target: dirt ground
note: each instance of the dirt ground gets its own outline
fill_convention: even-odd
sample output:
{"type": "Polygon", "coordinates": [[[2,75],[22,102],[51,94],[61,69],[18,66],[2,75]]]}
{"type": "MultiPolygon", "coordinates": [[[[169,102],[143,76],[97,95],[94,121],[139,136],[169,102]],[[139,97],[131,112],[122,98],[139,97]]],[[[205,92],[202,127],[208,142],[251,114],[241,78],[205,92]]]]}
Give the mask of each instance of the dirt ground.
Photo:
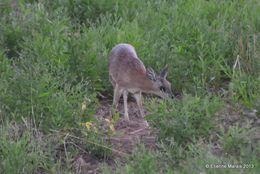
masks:
{"type": "MultiPolygon", "coordinates": [[[[120,158],[126,154],[131,154],[137,145],[142,144],[149,148],[154,150],[157,148],[156,141],[156,130],[152,129],[148,124],[145,119],[140,117],[140,114],[136,102],[131,99],[128,102],[128,109],[130,121],[126,121],[123,116],[124,110],[123,102],[122,101],[119,103],[118,110],[120,114],[120,118],[114,126],[116,132],[107,140],[111,145],[114,150],[113,155],[116,159],[120,158]]],[[[89,174],[100,173],[99,165],[103,162],[105,162],[113,168],[114,168],[116,164],[114,160],[105,161],[101,161],[95,157],[88,154],[83,154],[78,156],[75,160],[75,166],[77,173],[83,174],[89,174]]],[[[111,120],[110,115],[111,106],[112,102],[111,100],[101,100],[101,105],[96,112],[95,117],[96,118],[101,121],[105,119],[111,120]]],[[[149,114],[146,112],[145,110],[145,114],[149,114]]]]}
{"type": "MultiPolygon", "coordinates": [[[[125,153],[131,153],[136,145],[141,143],[152,149],[156,148],[155,140],[156,136],[156,131],[149,126],[147,122],[144,118],[140,117],[139,111],[136,103],[132,100],[128,101],[128,109],[130,121],[126,121],[123,116],[124,108],[123,109],[123,104],[121,101],[119,104],[118,109],[120,113],[120,118],[115,125],[115,130],[116,132],[114,136],[110,137],[109,141],[114,148],[121,151],[125,153]]],[[[111,108],[111,105],[112,101],[103,101],[101,106],[98,110],[95,116],[99,119],[102,118],[106,118],[110,119],[109,112],[111,108]]],[[[149,114],[146,111],[145,114],[149,114]]]]}

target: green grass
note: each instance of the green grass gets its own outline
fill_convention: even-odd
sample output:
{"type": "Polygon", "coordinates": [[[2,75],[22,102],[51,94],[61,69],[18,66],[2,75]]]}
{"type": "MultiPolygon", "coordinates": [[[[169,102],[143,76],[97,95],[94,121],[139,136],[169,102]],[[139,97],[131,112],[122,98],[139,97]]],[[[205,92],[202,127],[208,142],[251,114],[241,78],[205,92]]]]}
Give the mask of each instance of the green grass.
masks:
{"type": "MultiPolygon", "coordinates": [[[[7,135],[8,132],[6,131],[1,130],[0,157],[1,165],[0,163],[1,168],[0,171],[2,173],[31,173],[35,171],[41,166],[42,158],[45,158],[44,157],[40,155],[40,151],[37,150],[37,145],[35,141],[32,141],[32,136],[30,132],[24,132],[24,134],[20,136],[15,134],[18,134],[18,132],[13,132],[12,135],[13,137],[7,135]]],[[[14,131],[18,131],[16,130],[11,130],[14,131]]]]}
{"type": "Polygon", "coordinates": [[[203,139],[205,142],[210,141],[211,134],[216,130],[215,126],[216,127],[214,115],[217,110],[223,105],[219,98],[214,98],[210,100],[208,97],[204,98],[188,96],[184,95],[183,101],[171,101],[167,103],[160,101],[159,104],[156,100],[149,103],[150,107],[149,112],[155,112],[148,116],[150,121],[159,131],[158,137],[161,144],[161,148],[168,153],[166,153],[168,160],[171,160],[172,163],[178,163],[186,157],[190,145],[194,144],[197,140],[203,139]]]}
{"type": "Polygon", "coordinates": [[[255,133],[259,131],[254,122],[259,119],[260,101],[260,20],[259,16],[260,4],[258,0],[239,0],[235,1],[215,0],[160,1],[152,0],[127,1],[109,0],[64,0],[42,1],[27,0],[19,1],[5,0],[0,2],[0,151],[0,173],[74,173],[73,160],[80,153],[89,153],[100,159],[112,158],[110,146],[103,141],[107,135],[103,132],[88,131],[79,124],[88,121],[96,122],[93,116],[99,104],[98,95],[112,96],[112,88],[108,76],[108,53],[116,43],[125,42],[133,45],[146,66],[152,66],[158,73],[166,63],[170,65],[168,78],[171,82],[175,92],[182,95],[181,99],[166,101],[151,99],[146,100],[145,105],[151,114],[147,118],[151,125],[158,130],[158,151],[151,151],[142,146],[136,149],[135,153],[127,157],[123,166],[118,165],[116,171],[108,170],[109,166],[105,167],[108,173],[185,173],[256,173],[259,169],[259,141],[255,133]],[[253,164],[253,169],[208,169],[204,166],[211,163],[253,164]],[[235,112],[237,120],[228,120],[235,112]],[[215,145],[219,152],[214,152],[215,145]],[[82,110],[83,103],[87,108],[82,110]]]}

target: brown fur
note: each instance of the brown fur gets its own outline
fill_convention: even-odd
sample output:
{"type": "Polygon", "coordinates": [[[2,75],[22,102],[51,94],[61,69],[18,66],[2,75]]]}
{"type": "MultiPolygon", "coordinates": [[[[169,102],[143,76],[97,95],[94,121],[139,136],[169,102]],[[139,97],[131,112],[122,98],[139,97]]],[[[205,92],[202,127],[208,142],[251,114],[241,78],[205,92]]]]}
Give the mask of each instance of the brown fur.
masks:
{"type": "MultiPolygon", "coordinates": [[[[111,51],[109,57],[109,72],[110,80],[113,85],[114,89],[114,99],[113,104],[116,106],[121,95],[123,94],[124,98],[125,110],[127,110],[127,100],[126,102],[128,92],[133,93],[137,101],[138,106],[140,109],[141,115],[144,116],[143,114],[141,100],[141,94],[142,92],[155,94],[163,98],[167,98],[171,93],[171,84],[166,80],[167,72],[167,67],[162,71],[165,76],[157,76],[151,68],[150,68],[149,72],[145,67],[142,61],[138,57],[134,48],[134,47],[129,44],[117,44],[111,51]],[[162,92],[161,87],[165,88],[165,92],[162,92]],[[150,77],[154,77],[154,79],[150,77]]],[[[125,116],[128,117],[128,112],[125,112],[125,116]]]]}

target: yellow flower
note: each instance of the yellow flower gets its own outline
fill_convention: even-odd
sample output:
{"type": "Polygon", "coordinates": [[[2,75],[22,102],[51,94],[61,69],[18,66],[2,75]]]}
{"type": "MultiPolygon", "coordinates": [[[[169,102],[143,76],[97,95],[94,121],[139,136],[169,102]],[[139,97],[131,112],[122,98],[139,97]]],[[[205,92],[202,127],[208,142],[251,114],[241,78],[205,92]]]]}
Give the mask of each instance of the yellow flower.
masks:
{"type": "Polygon", "coordinates": [[[89,131],[89,129],[94,125],[90,122],[86,122],[85,125],[89,131]]]}

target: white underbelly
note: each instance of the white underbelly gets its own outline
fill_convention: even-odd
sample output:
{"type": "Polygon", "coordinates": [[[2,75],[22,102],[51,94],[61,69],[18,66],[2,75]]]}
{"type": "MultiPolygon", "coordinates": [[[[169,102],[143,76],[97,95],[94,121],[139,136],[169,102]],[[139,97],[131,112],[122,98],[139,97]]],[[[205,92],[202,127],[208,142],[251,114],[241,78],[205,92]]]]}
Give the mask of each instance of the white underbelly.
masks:
{"type": "Polygon", "coordinates": [[[137,93],[141,91],[140,89],[136,88],[131,88],[129,89],[130,88],[126,89],[128,92],[133,93],[137,93]]]}

